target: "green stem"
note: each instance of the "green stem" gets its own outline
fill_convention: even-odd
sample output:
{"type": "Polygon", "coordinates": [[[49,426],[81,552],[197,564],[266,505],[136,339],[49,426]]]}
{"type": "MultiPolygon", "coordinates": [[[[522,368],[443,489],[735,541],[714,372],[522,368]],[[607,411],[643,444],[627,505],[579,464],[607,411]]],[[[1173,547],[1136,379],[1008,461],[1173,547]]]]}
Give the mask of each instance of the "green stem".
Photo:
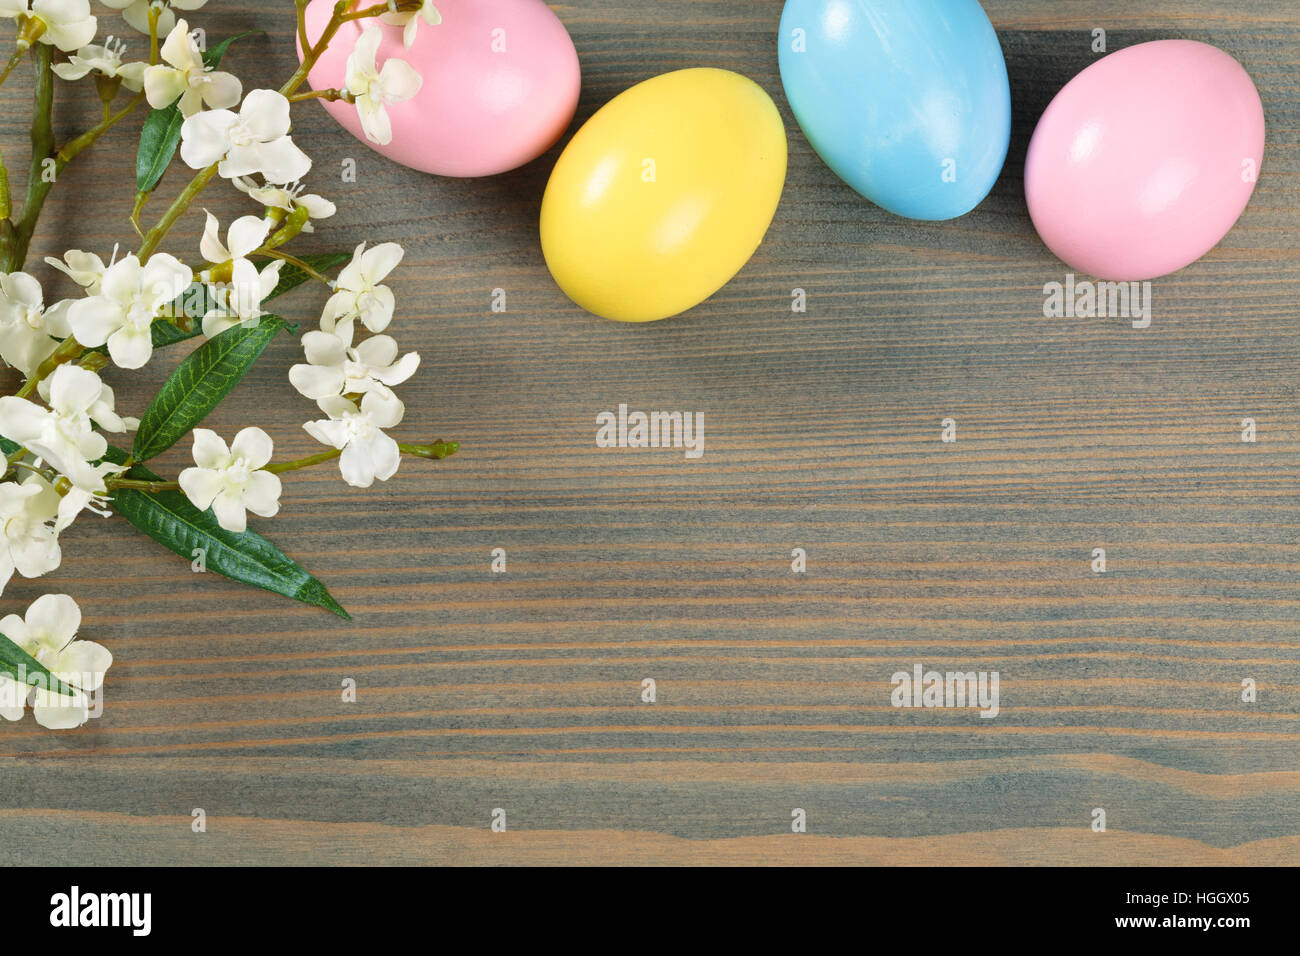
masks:
{"type": "Polygon", "coordinates": [[[143,262],[149,258],[175,223],[216,174],[219,164],[213,164],[199,172],[176,198],[154,227],[146,234],[138,252],[139,259],[143,262]]]}
{"type": "Polygon", "coordinates": [[[0,84],[3,84],[13,70],[21,61],[26,50],[20,47],[13,54],[0,74],[0,84]]]}
{"type": "Polygon", "coordinates": [[[284,462],[267,464],[264,469],[269,472],[278,474],[297,470],[336,459],[341,455],[341,449],[330,449],[317,454],[284,462]]]}
{"type": "MultiPolygon", "coordinates": [[[[288,461],[268,464],[262,470],[276,474],[299,470],[337,459],[342,454],[340,449],[329,449],[316,454],[288,461]]],[[[419,444],[399,443],[398,447],[403,454],[427,459],[440,460],[454,454],[459,448],[458,443],[438,441],[430,444],[419,444]]],[[[129,489],[153,493],[180,490],[179,482],[160,480],[155,481],[115,478],[108,478],[106,484],[108,489],[129,489]]]]}
{"type": "Polygon", "coordinates": [[[53,183],[46,180],[44,161],[53,157],[55,146],[52,124],[53,83],[52,60],[52,48],[47,44],[37,44],[30,49],[36,72],[31,130],[32,153],[23,216],[12,231],[5,229],[0,239],[0,271],[7,272],[21,271],[24,266],[30,241],[41,206],[53,183]]]}
{"type": "Polygon", "coordinates": [[[333,290],[333,281],[296,256],[275,249],[263,248],[258,250],[253,254],[281,260],[296,267],[312,278],[318,280],[333,290]]]}

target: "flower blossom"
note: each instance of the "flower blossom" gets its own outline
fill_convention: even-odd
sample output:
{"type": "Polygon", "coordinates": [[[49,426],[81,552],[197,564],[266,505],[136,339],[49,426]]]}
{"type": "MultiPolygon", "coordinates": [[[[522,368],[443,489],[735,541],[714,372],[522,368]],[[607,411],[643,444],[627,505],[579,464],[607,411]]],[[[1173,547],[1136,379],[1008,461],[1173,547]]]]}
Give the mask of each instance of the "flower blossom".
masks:
{"type": "Polygon", "coordinates": [[[385,335],[372,336],[353,347],[353,324],[347,323],[338,327],[335,333],[309,331],[301,338],[308,364],[296,364],[290,368],[289,377],[295,388],[306,397],[314,400],[346,394],[362,394],[374,391],[386,398],[391,396],[391,388],[408,380],[419,366],[419,354],[411,351],[398,360],[398,345],[392,337],[385,335]]]}
{"type": "Polygon", "coordinates": [[[198,113],[205,105],[211,109],[225,109],[238,103],[242,92],[242,84],[234,75],[206,66],[192,38],[186,20],[179,20],[169,33],[159,52],[163,63],[149,66],[144,72],[144,88],[148,102],[155,109],[163,109],[178,101],[178,108],[183,116],[188,117],[198,113]]]}
{"type": "Polygon", "coordinates": [[[64,80],[75,81],[83,78],[94,70],[107,78],[120,78],[124,87],[134,92],[141,91],[144,81],[144,74],[149,64],[143,62],[123,63],[122,58],[126,45],[110,36],[104,45],[85,45],[70,55],[68,63],[53,64],[52,70],[64,80]]]}
{"type": "Polygon", "coordinates": [[[27,578],[36,578],[56,569],[62,561],[56,528],[51,525],[57,515],[60,497],[49,482],[38,474],[29,474],[22,482],[6,481],[0,484],[0,594],[16,572],[27,578]]]}
{"type": "Polygon", "coordinates": [[[347,323],[358,317],[371,332],[382,332],[390,323],[394,312],[395,300],[391,289],[381,283],[402,260],[404,252],[400,245],[390,242],[380,244],[366,251],[364,242],[355,249],[353,259],[341,271],[335,284],[335,291],[325,305],[321,320],[321,328],[327,332],[334,332],[338,324],[347,323]]]}
{"type": "Polygon", "coordinates": [[[19,444],[46,461],[79,488],[98,493],[104,490],[103,475],[89,463],[103,457],[107,450],[107,440],[92,428],[95,424],[110,432],[121,433],[138,426],[138,420],[120,417],[116,412],[113,392],[96,373],[78,366],[64,364],[38,385],[38,392],[49,405],[48,409],[26,399],[15,396],[0,396],[0,435],[19,444]]]}
{"type": "Polygon", "coordinates": [[[30,5],[27,0],[0,0],[0,16],[16,19],[25,18],[29,21],[18,41],[19,47],[25,49],[30,43],[32,22],[40,32],[35,38],[64,52],[72,52],[90,43],[97,29],[97,18],[90,13],[89,0],[31,0],[30,5]]]}
{"type": "Polygon", "coordinates": [[[381,14],[379,18],[382,22],[403,27],[403,39],[404,47],[409,50],[412,46],[415,40],[419,23],[421,19],[430,26],[439,25],[442,20],[441,15],[431,0],[423,0],[421,7],[418,11],[402,12],[392,12],[381,14]]]}
{"type": "Polygon", "coordinates": [[[345,481],[354,487],[369,488],[376,479],[383,481],[395,474],[400,463],[401,453],[397,442],[382,430],[399,424],[404,414],[404,404],[392,395],[385,396],[370,391],[362,397],[360,407],[349,399],[341,396],[321,399],[316,403],[330,418],[305,423],[303,427],[314,438],[322,443],[341,450],[340,471],[345,481]]]}
{"type": "Polygon", "coordinates": [[[233,532],[246,531],[246,511],[265,517],[273,516],[278,512],[281,483],[279,476],[263,469],[272,456],[273,444],[266,432],[256,427],[247,427],[239,432],[229,446],[212,430],[195,428],[192,455],[197,466],[184,469],[178,479],[182,490],[195,507],[204,510],[211,507],[220,527],[233,532]]]}
{"type": "Polygon", "coordinates": [[[36,279],[25,273],[18,272],[0,275],[0,358],[30,377],[41,362],[52,354],[58,343],[55,337],[62,338],[70,334],[68,315],[71,300],[60,301],[46,310],[44,306],[42,289],[36,279]]]}
{"type": "Polygon", "coordinates": [[[231,181],[235,187],[266,207],[273,209],[279,209],[290,215],[299,208],[306,208],[309,219],[302,227],[302,232],[309,233],[314,231],[311,221],[332,217],[337,211],[335,204],[315,194],[303,194],[304,186],[296,182],[281,186],[269,184],[258,186],[254,180],[248,177],[238,177],[231,181]]]}
{"type": "Polygon", "coordinates": [[[130,254],[104,271],[98,293],[72,303],[67,314],[73,333],[81,344],[92,348],[107,344],[112,361],[121,368],[134,369],[142,367],[149,361],[153,350],[151,326],[167,306],[179,297],[192,282],[191,270],[170,254],[155,254],[143,265],[134,254],[130,254]]]}
{"type": "Polygon", "coordinates": [[[231,179],[259,173],[269,182],[281,185],[301,179],[311,168],[311,159],[295,145],[290,136],[290,103],[279,91],[260,89],[251,91],[245,98],[238,114],[226,109],[215,109],[190,115],[183,123],[180,153],[183,161],[193,169],[201,169],[219,162],[218,173],[224,178],[231,179]]]}
{"type": "Polygon", "coordinates": [[[32,602],[23,618],[12,614],[0,619],[0,631],[64,683],[78,692],[72,697],[40,685],[33,689],[14,680],[8,674],[0,674],[0,715],[11,721],[21,719],[26,702],[31,699],[33,715],[38,724],[49,729],[71,729],[83,724],[89,719],[89,703],[86,694],[98,690],[113,659],[109,651],[97,642],[75,639],[81,624],[81,612],[75,601],[67,594],[44,594],[32,602]]]}
{"type": "Polygon", "coordinates": [[[376,57],[383,31],[377,26],[370,26],[362,33],[346,63],[345,88],[353,98],[366,138],[379,145],[386,145],[392,142],[392,129],[386,106],[410,100],[418,93],[422,85],[422,77],[410,64],[399,58],[388,58],[380,70],[376,65],[376,57]]]}

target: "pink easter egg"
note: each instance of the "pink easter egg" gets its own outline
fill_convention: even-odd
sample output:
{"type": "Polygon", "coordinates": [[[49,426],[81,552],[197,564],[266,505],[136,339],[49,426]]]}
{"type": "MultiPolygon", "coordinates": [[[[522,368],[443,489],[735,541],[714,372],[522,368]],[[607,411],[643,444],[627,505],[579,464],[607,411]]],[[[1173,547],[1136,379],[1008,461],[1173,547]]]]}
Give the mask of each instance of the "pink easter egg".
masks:
{"type": "MultiPolygon", "coordinates": [[[[560,138],[574,117],[580,90],[580,69],[575,47],[564,25],[542,0],[435,0],[443,21],[435,26],[419,21],[411,49],[404,48],[402,27],[370,19],[345,23],[310,73],[309,82],[314,90],[345,87],[346,62],[364,28],[377,24],[384,34],[376,59],[380,68],[389,57],[403,58],[422,75],[423,83],[414,99],[386,106],[393,130],[392,142],[381,146],[366,139],[355,105],[344,102],[320,102],[345,129],[381,154],[408,167],[435,174],[456,177],[490,176],[516,168],[538,158],[560,138]]],[[[307,38],[314,43],[321,35],[333,12],[336,0],[313,0],[306,12],[307,38]]]]}
{"type": "Polygon", "coordinates": [[[1207,44],[1185,40],[1163,40],[1140,44],[1110,54],[1082,71],[1061,90],[1041,117],[1030,144],[1025,167],[1025,192],[1032,221],[1045,244],[1072,269],[1111,281],[1142,281],[1167,274],[1193,263],[1220,242],[1243,213],[1262,165],[1266,122],[1258,91],[1244,68],[1228,54],[1207,44]]]}

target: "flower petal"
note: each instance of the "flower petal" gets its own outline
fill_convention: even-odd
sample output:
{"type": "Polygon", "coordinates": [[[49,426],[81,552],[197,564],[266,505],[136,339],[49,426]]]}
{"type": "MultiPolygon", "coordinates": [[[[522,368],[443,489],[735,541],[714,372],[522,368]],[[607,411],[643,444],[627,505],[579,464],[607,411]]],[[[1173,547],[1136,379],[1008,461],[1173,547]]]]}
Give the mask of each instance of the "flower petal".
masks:
{"type": "Polygon", "coordinates": [[[207,468],[191,467],[182,470],[178,477],[178,482],[189,501],[198,509],[205,510],[212,505],[213,500],[224,490],[225,486],[221,476],[218,472],[207,468]]]}
{"type": "Polygon", "coordinates": [[[286,136],[290,128],[290,104],[287,98],[277,91],[268,89],[255,89],[246,96],[240,110],[240,117],[248,131],[260,142],[267,142],[286,136]]]}
{"type": "Polygon", "coordinates": [[[236,76],[230,73],[221,71],[211,71],[206,74],[207,83],[202,89],[202,100],[211,109],[219,109],[230,108],[238,104],[242,93],[242,83],[236,76]]]}
{"type": "Polygon", "coordinates": [[[341,367],[321,366],[306,364],[296,364],[289,369],[289,380],[300,394],[309,399],[316,400],[341,394],[345,383],[345,376],[341,367]]]}
{"type": "Polygon", "coordinates": [[[271,226],[270,221],[262,217],[249,215],[239,218],[228,229],[229,257],[242,258],[261,246],[269,233],[271,226]]]}
{"type": "Polygon", "coordinates": [[[109,336],[107,340],[108,351],[115,365],[123,369],[138,369],[143,367],[150,361],[153,349],[150,330],[124,326],[109,336]]]}
{"type": "Polygon", "coordinates": [[[251,426],[243,429],[237,434],[231,443],[230,454],[233,459],[245,459],[251,469],[259,469],[269,462],[273,453],[273,442],[269,435],[259,427],[251,426]]]}
{"type": "Polygon", "coordinates": [[[246,512],[241,496],[227,487],[221,491],[213,501],[211,506],[218,523],[223,529],[237,533],[241,533],[247,530],[247,521],[246,512]]]}
{"type": "Polygon", "coordinates": [[[53,650],[60,651],[73,639],[81,626],[82,614],[75,600],[66,594],[42,594],[28,607],[24,619],[30,630],[41,635],[40,641],[53,650]]]}
{"type": "Polygon", "coordinates": [[[280,505],[279,500],[282,490],[282,483],[278,475],[260,469],[251,475],[243,493],[243,503],[247,510],[263,517],[271,517],[278,513],[280,505]]]}
{"type": "Polygon", "coordinates": [[[214,431],[204,428],[195,428],[193,432],[193,442],[192,453],[194,461],[200,468],[215,469],[223,469],[231,463],[232,455],[224,440],[214,431]]]}
{"type": "Polygon", "coordinates": [[[66,682],[87,692],[95,691],[102,685],[105,673],[114,661],[109,650],[96,642],[85,640],[77,640],[71,642],[59,656],[56,673],[66,682]]]}
{"type": "Polygon", "coordinates": [[[182,140],[180,150],[182,160],[193,169],[202,169],[222,159],[230,149],[229,132],[240,117],[228,110],[212,110],[195,114],[187,118],[182,125],[182,140]]]}
{"type": "Polygon", "coordinates": [[[206,261],[216,264],[223,263],[233,257],[220,240],[220,226],[217,217],[209,211],[205,210],[206,218],[205,228],[200,243],[200,250],[206,261]]]}
{"type": "Polygon", "coordinates": [[[66,415],[84,412],[99,400],[104,388],[101,378],[95,373],[79,366],[65,364],[58,367],[50,378],[49,405],[55,412],[66,415]]]}

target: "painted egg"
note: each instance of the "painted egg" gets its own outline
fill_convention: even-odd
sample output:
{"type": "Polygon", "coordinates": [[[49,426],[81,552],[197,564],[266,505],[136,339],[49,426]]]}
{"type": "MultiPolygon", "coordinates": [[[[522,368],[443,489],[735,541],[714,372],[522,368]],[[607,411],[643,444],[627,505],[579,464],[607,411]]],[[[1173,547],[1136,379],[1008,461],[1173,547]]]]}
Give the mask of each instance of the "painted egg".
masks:
{"type": "Polygon", "coordinates": [[[720,289],[742,268],[760,244],[777,210],[785,179],[788,146],[779,112],[768,94],[752,80],[727,70],[697,68],[662,74],[630,88],[606,104],[579,130],[557,161],[543,197],[540,228],[545,260],[560,288],[581,307],[606,318],[635,322],[663,319],[694,307],[720,289]]]}
{"type": "Polygon", "coordinates": [[[1160,40],[1137,45],[1109,54],[1080,73],[1063,88],[1043,114],[1031,140],[1025,168],[1025,192],[1033,223],[1049,248],[1072,269],[1111,281],[1143,281],[1181,269],[1200,258],[1222,240],[1248,205],[1262,162],[1266,124],[1260,97],[1249,75],[1230,55],[1207,44],[1185,40],[1160,40]]]}
{"type": "MultiPolygon", "coordinates": [[[[378,145],[365,138],[356,106],[342,101],[321,103],[349,132],[386,157],[417,170],[453,177],[489,176],[517,168],[537,158],[558,140],[574,117],[580,90],[580,67],[574,45],[563,24],[542,0],[438,0],[439,25],[416,22],[412,46],[404,47],[404,27],[371,19],[345,23],[311,72],[308,80],[314,89],[344,88],[348,58],[364,28],[378,24],[384,33],[376,59],[379,66],[392,56],[406,61],[422,75],[422,87],[413,99],[386,106],[393,132],[391,144],[378,145]]],[[[315,43],[329,21],[335,0],[313,0],[307,11],[308,38],[315,43]]]]}
{"type": "Polygon", "coordinates": [[[808,141],[832,170],[861,195],[894,214],[921,220],[945,220],[963,215],[977,206],[992,189],[1004,165],[1010,142],[1011,111],[1008,75],[996,32],[977,0],[788,0],[782,14],[779,43],[780,73],[789,104],[808,141]]]}

